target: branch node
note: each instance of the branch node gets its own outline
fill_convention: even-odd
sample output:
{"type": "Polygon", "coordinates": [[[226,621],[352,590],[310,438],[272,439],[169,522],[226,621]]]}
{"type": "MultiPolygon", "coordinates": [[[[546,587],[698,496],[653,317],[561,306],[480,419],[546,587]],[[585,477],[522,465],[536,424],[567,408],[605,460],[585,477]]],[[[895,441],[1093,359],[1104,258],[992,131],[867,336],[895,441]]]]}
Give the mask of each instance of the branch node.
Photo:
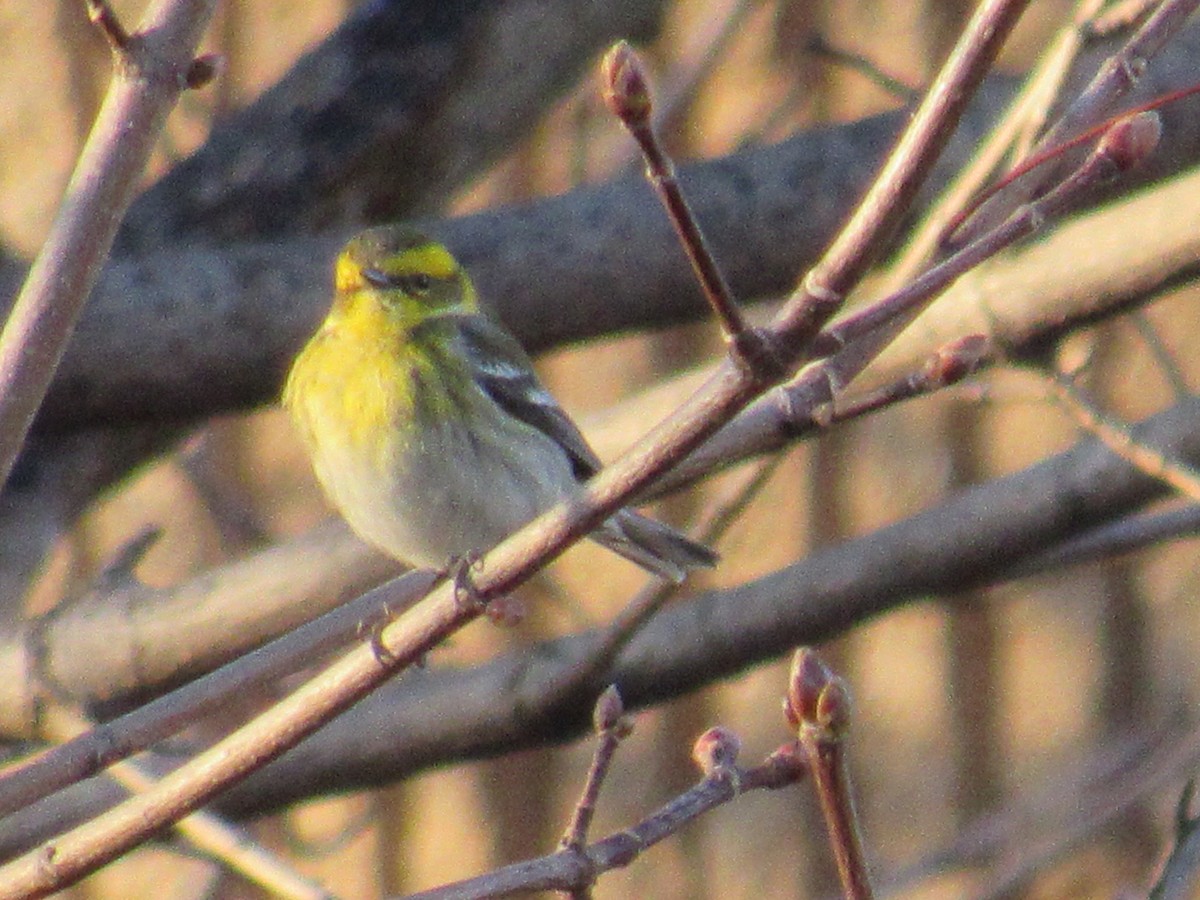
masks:
{"type": "Polygon", "coordinates": [[[184,74],[184,84],[188,89],[195,90],[206,86],[219,75],[224,66],[225,60],[221,54],[211,53],[194,58],[188,66],[184,74]]]}
{"type": "Polygon", "coordinates": [[[843,300],[843,296],[826,285],[819,277],[816,268],[808,270],[802,281],[802,289],[812,300],[822,305],[839,306],[843,300]]]}
{"type": "Polygon", "coordinates": [[[633,829],[626,829],[612,836],[615,851],[611,854],[610,861],[613,867],[623,867],[628,865],[639,856],[646,846],[645,841],[633,829]]]}
{"type": "Polygon", "coordinates": [[[131,39],[129,32],[125,29],[116,13],[105,0],[85,0],[88,16],[91,21],[100,31],[115,52],[124,53],[128,47],[131,39]]]}

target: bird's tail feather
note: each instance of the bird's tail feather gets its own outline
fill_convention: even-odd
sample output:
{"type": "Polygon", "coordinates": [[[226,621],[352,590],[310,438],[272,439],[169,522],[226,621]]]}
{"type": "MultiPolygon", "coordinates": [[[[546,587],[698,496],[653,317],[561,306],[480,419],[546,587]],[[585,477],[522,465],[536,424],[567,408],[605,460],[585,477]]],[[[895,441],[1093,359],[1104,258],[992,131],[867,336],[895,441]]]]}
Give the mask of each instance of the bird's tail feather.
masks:
{"type": "Polygon", "coordinates": [[[629,510],[622,510],[606,522],[593,534],[593,538],[604,546],[651,572],[676,583],[682,582],[690,570],[714,566],[718,559],[717,554],[707,547],[688,538],[673,528],[629,510]]]}

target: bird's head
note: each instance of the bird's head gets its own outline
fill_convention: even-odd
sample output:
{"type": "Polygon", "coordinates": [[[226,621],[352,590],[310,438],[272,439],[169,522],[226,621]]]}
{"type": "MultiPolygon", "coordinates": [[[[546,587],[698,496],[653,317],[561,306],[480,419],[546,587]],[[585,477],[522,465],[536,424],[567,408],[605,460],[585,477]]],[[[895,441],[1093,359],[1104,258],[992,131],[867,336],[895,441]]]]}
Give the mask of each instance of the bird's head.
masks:
{"type": "Polygon", "coordinates": [[[475,290],[467,274],[445,247],[409,226],[392,225],[368,229],[350,240],[338,257],[335,266],[335,313],[354,316],[380,311],[397,324],[410,327],[438,314],[457,312],[474,312],[477,304],[475,290]]]}

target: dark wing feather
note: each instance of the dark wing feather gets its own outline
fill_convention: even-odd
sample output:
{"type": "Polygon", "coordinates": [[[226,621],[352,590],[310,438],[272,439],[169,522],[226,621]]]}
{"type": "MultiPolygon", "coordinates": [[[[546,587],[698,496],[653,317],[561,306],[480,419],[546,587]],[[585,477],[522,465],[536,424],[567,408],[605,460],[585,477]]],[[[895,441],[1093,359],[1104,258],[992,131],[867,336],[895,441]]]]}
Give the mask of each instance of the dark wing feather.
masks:
{"type": "Polygon", "coordinates": [[[481,315],[468,315],[460,318],[458,332],[464,352],[471,361],[475,380],[479,387],[509,415],[547,435],[561,446],[571,461],[575,476],[584,481],[600,468],[600,462],[579,430],[538,379],[528,356],[513,337],[481,315]]]}

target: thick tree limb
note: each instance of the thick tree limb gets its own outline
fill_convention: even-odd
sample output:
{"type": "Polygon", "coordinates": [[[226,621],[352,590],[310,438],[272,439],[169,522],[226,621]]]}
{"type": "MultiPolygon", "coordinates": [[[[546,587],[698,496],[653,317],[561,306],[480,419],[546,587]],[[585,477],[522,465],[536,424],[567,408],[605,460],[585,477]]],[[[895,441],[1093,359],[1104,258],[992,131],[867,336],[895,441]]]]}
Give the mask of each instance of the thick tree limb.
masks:
{"type": "Polygon", "coordinates": [[[620,37],[649,41],[658,31],[667,5],[663,0],[571,0],[549,4],[537,0],[461,1],[410,0],[360,5],[330,37],[303,58],[274,87],[218,125],[202,149],[178,165],[135,204],[120,237],[118,253],[144,252],[189,240],[265,239],[351,226],[430,209],[510,149],[553,102],[573,86],[604,47],[620,37]]]}
{"type": "MultiPolygon", "coordinates": [[[[796,645],[820,643],[876,615],[929,596],[1005,580],[1015,563],[1070,536],[1133,511],[1164,493],[1164,488],[1092,440],[1009,477],[966,491],[899,523],[816,554],[770,576],[739,587],[703,595],[665,610],[638,635],[610,672],[600,675],[597,684],[616,683],[631,708],[653,705],[774,658],[796,645]]],[[[235,793],[230,802],[242,810],[290,802],[311,789],[345,789],[354,784],[347,774],[390,779],[454,759],[479,758],[529,744],[573,738],[587,726],[588,703],[551,710],[538,709],[539,692],[589,649],[593,636],[581,635],[548,642],[471,670],[427,670],[410,673],[335,722],[235,793]]],[[[1189,400],[1147,421],[1137,432],[1153,446],[1194,464],[1200,460],[1200,401],[1189,400]]],[[[596,684],[580,690],[587,697],[596,684]]]]}
{"type": "MultiPolygon", "coordinates": [[[[964,334],[982,333],[991,345],[1022,355],[1048,345],[1064,333],[1148,301],[1156,291],[1195,277],[1200,261],[1200,204],[1192,199],[1200,187],[1200,175],[1191,174],[1152,188],[1061,226],[1043,240],[977,270],[936,301],[930,315],[918,320],[866,375],[879,382],[917,369],[934,348],[964,334]],[[1124,238],[1134,228],[1143,236],[1135,242],[1124,238]]],[[[325,543],[304,539],[226,568],[232,578],[245,567],[256,573],[257,587],[232,585],[213,592],[215,573],[176,590],[134,592],[154,602],[138,602],[136,616],[117,616],[106,639],[111,650],[124,645],[123,625],[149,636],[172,626],[155,624],[156,616],[172,623],[171,603],[180,603],[192,617],[207,616],[212,631],[188,630],[188,654],[195,663],[217,653],[230,641],[257,640],[295,620],[285,612],[313,599],[294,595],[308,583],[322,584],[321,567],[330,593],[341,591],[343,560],[372,558],[340,530],[325,543]],[[267,600],[254,604],[254,624],[241,620],[239,598],[246,589],[270,593],[282,616],[270,626],[258,619],[271,615],[267,600]],[[279,571],[267,560],[304,558],[309,582],[290,576],[288,561],[279,571]],[[283,573],[283,583],[261,580],[275,570],[283,573]]],[[[179,676],[165,655],[153,669],[138,665],[141,681],[134,686],[119,657],[107,665],[108,654],[81,652],[75,636],[95,633],[95,626],[82,626],[87,609],[69,609],[56,616],[52,628],[37,627],[51,679],[70,688],[77,698],[111,697],[125,690],[155,690],[179,676]]],[[[686,481],[746,456],[772,451],[820,430],[813,422],[787,422],[779,394],[772,393],[724,428],[669,478],[686,481]]],[[[698,373],[655,388],[584,424],[604,458],[615,458],[651,419],[662,418],[696,387],[698,373]]],[[[0,670],[14,675],[0,681],[14,689],[0,692],[0,721],[10,734],[28,733],[28,702],[18,688],[27,685],[22,662],[30,637],[16,628],[0,638],[0,670]]],[[[156,653],[151,645],[130,646],[133,660],[156,653]]],[[[28,528],[31,512],[12,519],[28,528]]]]}
{"type": "MultiPolygon", "coordinates": [[[[572,739],[587,731],[592,698],[607,683],[616,683],[630,709],[652,705],[707,685],[780,655],[797,644],[817,644],[885,612],[930,596],[1007,580],[1022,562],[1061,541],[1140,508],[1165,492],[1162,486],[1092,440],[1011,476],[959,493],[935,507],[869,535],[829,548],[778,572],[737,588],[704,594],[665,610],[636,637],[610,672],[598,673],[595,684],[580,684],[578,699],[547,710],[538,699],[589,651],[597,636],[588,633],[547,642],[471,669],[439,668],[412,671],[373,695],[226,796],[223,809],[234,814],[260,814],[315,795],[390,782],[435,765],[490,756],[527,746],[572,739]]],[[[114,790],[95,778],[6,819],[0,833],[0,853],[7,854],[112,802],[114,790]]],[[[1188,400],[1138,426],[1140,438],[1192,465],[1200,462],[1200,400],[1188,400]]]]}

